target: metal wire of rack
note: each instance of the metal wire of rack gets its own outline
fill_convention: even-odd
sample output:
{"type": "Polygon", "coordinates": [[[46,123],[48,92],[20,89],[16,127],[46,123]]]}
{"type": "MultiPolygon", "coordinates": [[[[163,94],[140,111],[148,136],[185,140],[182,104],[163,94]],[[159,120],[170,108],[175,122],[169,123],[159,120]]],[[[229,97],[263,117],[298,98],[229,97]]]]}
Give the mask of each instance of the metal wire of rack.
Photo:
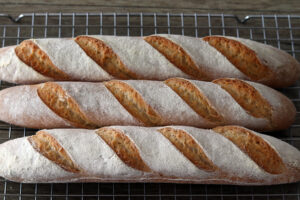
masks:
{"type": "MultiPolygon", "coordinates": [[[[275,46],[286,51],[300,60],[300,15],[249,15],[242,19],[234,15],[220,14],[196,14],[150,13],[26,13],[14,18],[6,14],[0,14],[0,41],[3,46],[19,44],[24,39],[33,38],[56,37],[72,37],[82,34],[94,34],[140,36],[158,33],[180,34],[197,37],[209,35],[229,35],[251,39],[275,46]]],[[[0,197],[4,199],[191,199],[289,199],[300,200],[300,183],[271,186],[244,186],[210,185],[142,183],[76,183],[54,184],[23,184],[11,182],[2,178],[0,178],[0,197]]],[[[295,104],[298,112],[296,122],[287,130],[270,134],[290,143],[300,150],[300,83],[299,81],[292,87],[279,90],[291,98],[295,104]]],[[[15,138],[32,135],[36,130],[23,128],[0,122],[0,143],[15,138]]],[[[13,85],[2,81],[0,81],[0,89],[2,89],[13,85]]]]}

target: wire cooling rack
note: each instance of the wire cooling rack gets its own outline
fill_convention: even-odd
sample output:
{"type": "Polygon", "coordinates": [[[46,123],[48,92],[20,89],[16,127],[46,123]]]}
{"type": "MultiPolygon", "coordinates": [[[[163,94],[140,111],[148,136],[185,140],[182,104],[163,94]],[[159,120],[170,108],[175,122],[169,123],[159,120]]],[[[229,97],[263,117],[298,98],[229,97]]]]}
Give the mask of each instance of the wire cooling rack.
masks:
{"type": "MultiPolygon", "coordinates": [[[[19,44],[22,40],[29,38],[60,37],[72,37],[82,34],[95,34],[140,36],[158,33],[164,33],[179,34],[197,37],[209,35],[227,35],[248,38],[275,46],[286,51],[300,60],[300,15],[249,15],[242,19],[233,15],[217,14],[182,14],[160,13],[26,13],[14,18],[5,14],[0,14],[0,41],[3,46],[19,44]]],[[[0,197],[4,199],[148,199],[256,199],[277,199],[300,200],[300,183],[271,186],[246,186],[208,185],[177,184],[123,183],[77,183],[55,184],[21,184],[8,181],[0,178],[0,197]]],[[[292,127],[282,132],[268,133],[292,144],[300,150],[300,82],[298,81],[294,86],[279,90],[291,98],[298,110],[296,121],[292,127]]],[[[32,135],[36,130],[17,127],[0,122],[0,143],[14,138],[32,135]]],[[[0,88],[2,89],[13,85],[0,81],[0,88]]]]}

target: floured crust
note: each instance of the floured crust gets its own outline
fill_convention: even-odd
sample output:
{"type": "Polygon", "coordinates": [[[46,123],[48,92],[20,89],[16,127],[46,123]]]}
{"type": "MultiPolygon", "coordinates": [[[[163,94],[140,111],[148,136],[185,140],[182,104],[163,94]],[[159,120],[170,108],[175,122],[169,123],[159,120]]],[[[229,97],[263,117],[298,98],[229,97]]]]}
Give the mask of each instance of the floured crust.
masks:
{"type": "MultiPolygon", "coordinates": [[[[53,160],[35,150],[33,145],[25,138],[12,140],[0,145],[0,175],[9,180],[33,183],[43,182],[151,182],[200,183],[255,185],[265,185],[295,182],[300,180],[300,153],[297,149],[278,139],[256,133],[247,129],[235,126],[219,127],[213,131],[183,126],[175,126],[151,128],[127,126],[116,126],[102,128],[97,130],[75,129],[62,129],[42,130],[46,135],[64,150],[71,161],[83,171],[79,172],[62,168],[57,160],[53,160]],[[193,141],[195,145],[201,146],[202,151],[188,151],[189,146],[178,146],[173,144],[174,140],[164,136],[160,131],[167,130],[176,140],[189,142],[193,141]],[[126,138],[111,145],[103,140],[111,140],[104,137],[99,137],[99,131],[108,136],[126,138]],[[210,163],[207,168],[203,169],[194,162],[197,155],[210,163]],[[253,150],[248,151],[244,149],[242,142],[247,142],[253,150]],[[229,131],[228,135],[223,136],[223,130],[229,131]],[[266,154],[257,152],[261,147],[266,154]],[[243,138],[244,134],[249,135],[243,138]],[[134,161],[134,157],[139,158],[134,161]]],[[[51,147],[53,151],[59,151],[59,149],[51,147]]]]}
{"type": "Polygon", "coordinates": [[[98,126],[89,121],[89,120],[85,115],[80,109],[77,103],[57,84],[53,82],[47,82],[49,83],[41,84],[39,88],[38,86],[37,93],[38,95],[43,102],[55,113],[64,119],[72,123],[75,127],[84,128],[95,128],[98,126]]]}
{"type": "Polygon", "coordinates": [[[148,103],[144,101],[142,96],[136,91],[128,85],[126,83],[119,81],[108,81],[110,82],[105,82],[104,84],[108,89],[116,98],[125,109],[136,118],[139,120],[147,126],[153,126],[163,124],[161,117],[154,111],[152,107],[147,104],[148,103]]]}
{"type": "Polygon", "coordinates": [[[272,119],[272,108],[271,106],[255,88],[243,81],[241,81],[237,79],[228,79],[225,78],[221,79],[217,79],[212,82],[219,85],[229,93],[248,113],[253,116],[259,118],[265,118],[271,121],[272,119]]]}
{"type": "Polygon", "coordinates": [[[6,89],[0,92],[0,120],[26,127],[40,128],[69,127],[74,127],[93,128],[117,124],[128,125],[159,126],[164,125],[185,125],[206,128],[212,128],[218,125],[241,125],[256,130],[268,131],[285,129],[293,122],[296,112],[295,106],[288,98],[276,91],[260,84],[234,79],[221,79],[211,82],[206,82],[176,78],[172,78],[164,82],[156,81],[135,80],[121,81],[110,81],[102,83],[74,82],[64,82],[48,83],[30,86],[19,86],[6,89]]]}
{"type": "Polygon", "coordinates": [[[144,38],[147,42],[162,54],[172,63],[181,70],[186,73],[192,77],[193,77],[200,80],[207,80],[205,73],[200,70],[199,66],[196,65],[192,59],[184,49],[172,41],[160,36],[149,36],[144,38]]]}
{"type": "Polygon", "coordinates": [[[54,162],[66,171],[74,173],[80,173],[81,169],[78,168],[74,163],[67,153],[63,148],[52,136],[48,134],[44,131],[40,131],[36,133],[38,134],[28,137],[28,140],[35,150],[40,153],[48,159],[54,162]]]}
{"type": "Polygon", "coordinates": [[[44,82],[51,79],[60,80],[102,81],[116,79],[132,79],[163,80],[174,77],[191,78],[210,81],[218,78],[229,77],[255,81],[275,87],[284,87],[292,84],[300,77],[300,64],[291,56],[285,52],[270,46],[246,39],[222,36],[210,36],[202,38],[196,38],[185,36],[161,34],[143,37],[105,36],[79,36],[73,39],[57,39],[51,38],[26,40],[19,45],[3,48],[0,52],[0,80],[16,83],[29,83],[44,82]],[[29,71],[33,72],[32,76],[29,71]]]}
{"type": "Polygon", "coordinates": [[[177,78],[172,78],[165,81],[165,83],[177,93],[182,99],[200,115],[204,118],[214,123],[220,123],[220,124],[224,123],[224,119],[223,119],[222,115],[220,115],[210,103],[209,101],[193,84],[186,80],[177,78]]]}
{"type": "Polygon", "coordinates": [[[254,51],[260,62],[265,65],[274,72],[273,74],[273,78],[264,78],[261,83],[275,87],[286,87],[291,85],[299,79],[300,71],[300,63],[296,59],[286,52],[272,46],[261,43],[247,39],[230,37],[227,37],[228,39],[235,40],[241,43],[254,51]]]}
{"type": "Polygon", "coordinates": [[[162,134],[181,152],[194,164],[199,168],[206,171],[214,171],[218,170],[218,169],[205,154],[202,149],[192,137],[184,131],[183,131],[179,129],[175,129],[168,127],[164,128],[159,129],[159,132],[162,134]]]}
{"type": "Polygon", "coordinates": [[[102,129],[97,130],[96,133],[114,150],[121,160],[128,165],[133,168],[141,171],[150,172],[151,170],[144,162],[141,158],[139,154],[139,150],[137,149],[135,145],[125,134],[118,130],[102,128],[102,129]]]}
{"type": "Polygon", "coordinates": [[[53,112],[47,105],[43,103],[37,93],[38,85],[33,85],[31,86],[18,86],[9,88],[6,90],[1,90],[0,107],[0,112],[2,116],[6,116],[2,120],[16,125],[18,126],[35,128],[46,127],[51,128],[68,127],[72,127],[72,125],[53,112]]]}
{"type": "Polygon", "coordinates": [[[272,111],[272,120],[271,118],[273,128],[276,129],[281,130],[286,129],[294,122],[296,115],[296,110],[295,106],[292,101],[285,96],[281,93],[278,92],[278,91],[271,88],[268,88],[261,84],[258,84],[253,82],[245,81],[246,83],[250,85],[258,91],[267,102],[271,105],[272,111]],[[274,114],[274,112],[278,113],[279,114],[274,114]],[[281,105],[285,105],[284,107],[281,105]]]}
{"type": "Polygon", "coordinates": [[[224,37],[208,36],[203,38],[203,40],[208,42],[209,44],[215,48],[221,53],[235,66],[243,73],[247,75],[251,80],[255,81],[259,81],[259,80],[268,78],[268,76],[273,76],[273,72],[268,67],[261,63],[259,59],[256,55],[256,53],[245,45],[237,41],[228,39],[224,37]]]}
{"type": "Polygon", "coordinates": [[[71,78],[70,77],[54,65],[46,53],[39,48],[33,41],[29,40],[25,40],[19,45],[15,48],[15,52],[19,59],[21,60],[36,71],[44,76],[52,78],[56,80],[68,80],[71,78]]]}
{"type": "Polygon", "coordinates": [[[29,66],[27,65],[19,59],[16,55],[15,50],[16,46],[9,46],[0,49],[0,79],[8,82],[17,83],[29,84],[32,83],[38,83],[47,81],[51,81],[54,79],[45,76],[39,73],[29,66]]]}
{"type": "Polygon", "coordinates": [[[284,164],[282,160],[275,150],[266,142],[260,137],[243,128],[231,126],[225,127],[217,127],[212,130],[221,134],[228,139],[238,146],[241,150],[247,153],[251,159],[252,159],[262,168],[269,173],[274,174],[279,174],[283,173],[286,169],[284,164]]]}
{"type": "Polygon", "coordinates": [[[113,79],[114,77],[109,74],[96,63],[93,59],[88,56],[85,52],[73,39],[67,38],[49,38],[45,39],[31,39],[42,51],[46,53],[54,65],[70,77],[70,80],[79,81],[79,80],[84,81],[101,81],[113,79]]]}
{"type": "Polygon", "coordinates": [[[75,38],[75,41],[87,54],[90,57],[101,67],[107,72],[113,76],[119,79],[136,79],[138,78],[136,74],[130,71],[122,62],[118,56],[113,51],[113,50],[102,41],[91,37],[83,36],[79,36],[75,38]]]}

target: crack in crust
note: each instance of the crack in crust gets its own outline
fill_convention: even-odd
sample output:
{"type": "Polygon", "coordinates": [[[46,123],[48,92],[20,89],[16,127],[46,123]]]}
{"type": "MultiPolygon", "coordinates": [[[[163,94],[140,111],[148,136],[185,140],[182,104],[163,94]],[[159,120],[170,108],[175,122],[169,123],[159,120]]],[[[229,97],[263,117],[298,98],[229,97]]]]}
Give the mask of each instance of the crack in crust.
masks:
{"type": "Polygon", "coordinates": [[[200,169],[205,171],[212,172],[218,170],[218,167],[214,165],[210,159],[208,158],[202,148],[197,143],[189,134],[184,131],[179,129],[175,129],[170,127],[165,127],[167,128],[162,128],[158,130],[161,134],[165,136],[177,149],[195,165],[200,169]]]}
{"type": "Polygon", "coordinates": [[[54,112],[61,117],[67,120],[72,123],[75,127],[92,129],[97,128],[97,125],[96,125],[89,121],[87,117],[85,115],[80,109],[75,100],[70,97],[58,84],[49,82],[40,85],[37,90],[38,95],[43,102],[54,112]]]}
{"type": "Polygon", "coordinates": [[[28,137],[28,140],[35,150],[40,153],[48,159],[58,165],[65,170],[69,172],[76,173],[81,173],[82,170],[74,163],[68,154],[64,149],[56,140],[56,139],[46,132],[44,131],[39,131],[35,135],[28,137]]]}
{"type": "Polygon", "coordinates": [[[75,38],[75,42],[84,50],[87,55],[91,58],[102,68],[108,73],[116,78],[121,79],[138,79],[138,76],[133,72],[129,70],[121,60],[118,55],[113,52],[113,50],[102,41],[101,40],[86,36],[79,36],[75,38]]]}
{"type": "Polygon", "coordinates": [[[181,97],[192,109],[202,117],[207,120],[211,122],[221,124],[224,122],[224,118],[220,115],[210,103],[206,96],[201,93],[198,88],[195,87],[192,83],[187,80],[179,78],[172,78],[165,81],[165,83],[181,97]]]}
{"type": "Polygon", "coordinates": [[[152,171],[142,159],[140,155],[139,151],[136,146],[125,134],[120,131],[114,129],[108,128],[101,128],[96,131],[96,132],[111,148],[125,164],[135,169],[146,172],[150,172],[152,171]]]}
{"type": "Polygon", "coordinates": [[[212,130],[222,135],[231,141],[250,157],[257,165],[267,172],[271,174],[280,174],[285,173],[286,169],[285,165],[282,160],[278,154],[265,140],[258,136],[252,133],[251,131],[241,127],[233,126],[226,126],[222,127],[217,127],[212,130]]]}
{"type": "Polygon", "coordinates": [[[157,36],[148,36],[143,39],[147,42],[154,48],[162,54],[172,63],[178,68],[185,73],[197,79],[202,80],[208,80],[208,79],[204,72],[201,70],[199,68],[188,54],[182,47],[167,39],[163,37],[157,36]]]}
{"type": "Polygon", "coordinates": [[[239,105],[243,108],[251,115],[258,118],[265,118],[272,122],[272,107],[255,88],[244,81],[236,79],[224,78],[220,79],[219,79],[212,81],[212,82],[219,85],[231,95],[239,105]]]}
{"type": "Polygon", "coordinates": [[[70,77],[54,65],[47,54],[36,45],[33,41],[29,40],[25,40],[19,45],[15,48],[15,52],[18,58],[23,62],[34,69],[34,70],[43,75],[47,77],[50,77],[56,80],[68,80],[71,78],[70,77]]]}
{"type": "Polygon", "coordinates": [[[142,96],[134,89],[124,82],[115,80],[116,81],[109,81],[104,83],[107,88],[115,97],[126,110],[137,119],[139,120],[147,126],[156,126],[161,125],[163,124],[163,120],[161,118],[152,107],[145,102],[142,96]]]}
{"type": "Polygon", "coordinates": [[[210,45],[216,49],[222,54],[238,69],[253,80],[257,81],[263,79],[267,78],[268,76],[272,76],[273,73],[270,68],[260,62],[255,52],[246,46],[239,42],[234,40],[222,37],[216,36],[208,36],[203,38],[203,40],[208,42],[210,45]]]}

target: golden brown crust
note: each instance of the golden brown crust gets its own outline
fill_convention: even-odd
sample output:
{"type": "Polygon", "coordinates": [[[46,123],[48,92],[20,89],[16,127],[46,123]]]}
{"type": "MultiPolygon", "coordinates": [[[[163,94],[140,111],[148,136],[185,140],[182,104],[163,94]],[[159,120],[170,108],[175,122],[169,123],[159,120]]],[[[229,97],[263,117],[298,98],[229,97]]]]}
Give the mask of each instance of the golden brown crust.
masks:
{"type": "Polygon", "coordinates": [[[151,106],[147,104],[144,100],[142,96],[134,89],[127,84],[121,81],[113,80],[115,81],[109,81],[104,83],[105,85],[108,89],[115,97],[126,110],[136,118],[142,122],[147,126],[154,126],[161,125],[163,124],[162,119],[151,106]]]}
{"type": "Polygon", "coordinates": [[[108,73],[116,78],[121,79],[138,79],[138,76],[133,72],[129,70],[121,60],[118,55],[113,52],[113,50],[102,41],[101,40],[86,36],[79,36],[75,38],[75,42],[84,50],[86,54],[90,57],[101,67],[108,73]]]}
{"type": "Polygon", "coordinates": [[[208,80],[208,79],[204,72],[199,69],[199,68],[188,54],[183,48],[171,41],[163,37],[157,36],[148,36],[143,39],[147,42],[154,48],[162,54],[172,63],[182,71],[187,74],[200,80],[208,80]]]}
{"type": "Polygon", "coordinates": [[[111,148],[125,164],[135,169],[146,172],[150,172],[152,171],[146,164],[142,159],[139,153],[139,151],[135,145],[125,134],[120,131],[110,128],[101,128],[96,131],[96,132],[111,148]]]}
{"type": "Polygon", "coordinates": [[[171,78],[165,81],[165,83],[181,97],[192,109],[202,117],[211,122],[220,124],[224,122],[224,120],[222,116],[213,108],[206,96],[201,93],[198,88],[195,87],[192,83],[187,80],[186,80],[179,78],[171,78]]]}
{"type": "Polygon", "coordinates": [[[43,102],[54,112],[61,117],[71,122],[75,127],[92,129],[97,127],[98,126],[89,121],[87,117],[85,115],[80,109],[76,102],[69,96],[66,93],[58,84],[52,82],[48,82],[39,86],[37,90],[38,95],[43,102]]]}
{"type": "Polygon", "coordinates": [[[203,150],[191,136],[184,131],[179,129],[175,129],[170,127],[165,127],[167,128],[162,128],[158,130],[161,134],[165,136],[178,150],[194,164],[200,169],[207,171],[215,171],[218,169],[206,155],[204,151],[203,150]]]}
{"type": "Polygon", "coordinates": [[[231,141],[236,145],[252,159],[259,166],[267,172],[273,174],[281,174],[285,172],[286,168],[284,163],[276,151],[265,141],[260,137],[254,134],[250,131],[241,127],[231,126],[226,126],[222,127],[217,127],[212,130],[222,135],[231,141]]]}
{"type": "Polygon", "coordinates": [[[251,79],[257,81],[265,78],[272,75],[273,73],[269,67],[261,63],[257,56],[255,52],[246,46],[241,43],[237,41],[222,37],[218,36],[208,36],[203,38],[203,40],[208,42],[209,44],[215,48],[221,53],[237,68],[251,79]]]}
{"type": "Polygon", "coordinates": [[[55,163],[65,170],[74,173],[80,173],[81,169],[74,163],[68,154],[58,142],[49,134],[48,134],[44,131],[39,131],[35,135],[28,137],[28,140],[35,150],[40,153],[48,159],[55,163]]]}
{"type": "Polygon", "coordinates": [[[56,80],[70,80],[70,77],[54,65],[47,54],[36,45],[33,41],[29,40],[24,40],[20,45],[16,46],[15,51],[15,52],[19,59],[29,66],[33,68],[34,70],[47,77],[50,77],[56,80]]]}
{"type": "Polygon", "coordinates": [[[231,95],[235,100],[238,104],[239,104],[251,115],[258,118],[265,118],[272,122],[272,108],[271,106],[255,88],[244,81],[236,79],[224,78],[220,79],[219,79],[212,81],[212,82],[219,85],[231,95]]]}

